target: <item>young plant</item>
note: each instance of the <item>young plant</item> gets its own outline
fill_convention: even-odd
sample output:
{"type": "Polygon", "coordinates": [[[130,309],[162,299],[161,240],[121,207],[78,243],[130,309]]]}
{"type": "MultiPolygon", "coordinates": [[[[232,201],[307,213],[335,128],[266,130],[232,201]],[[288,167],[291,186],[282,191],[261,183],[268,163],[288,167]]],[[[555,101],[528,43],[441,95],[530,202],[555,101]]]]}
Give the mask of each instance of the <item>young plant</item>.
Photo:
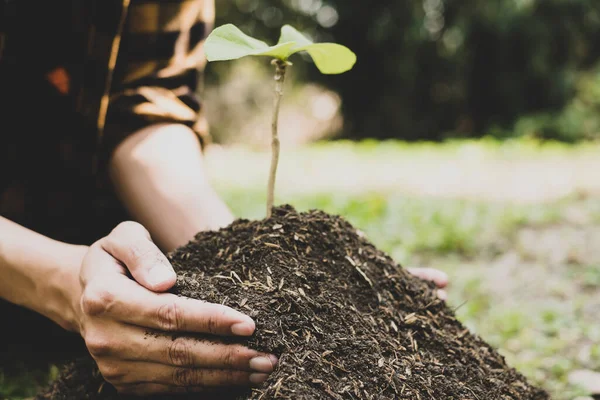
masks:
{"type": "Polygon", "coordinates": [[[293,64],[288,61],[292,55],[305,51],[311,56],[317,68],[324,74],[339,74],[349,71],[354,65],[357,59],[355,54],[345,46],[333,43],[314,43],[290,25],[282,26],[281,35],[279,41],[274,47],[245,34],[233,24],[228,24],[215,29],[209,36],[205,44],[205,53],[209,62],[231,60],[237,59],[248,56],[264,56],[273,58],[271,63],[275,66],[275,91],[274,110],[272,122],[272,157],[269,177],[267,197],[267,218],[271,216],[274,200],[274,189],[279,158],[280,146],[278,131],[279,112],[283,95],[283,90],[287,68],[293,64]]]}

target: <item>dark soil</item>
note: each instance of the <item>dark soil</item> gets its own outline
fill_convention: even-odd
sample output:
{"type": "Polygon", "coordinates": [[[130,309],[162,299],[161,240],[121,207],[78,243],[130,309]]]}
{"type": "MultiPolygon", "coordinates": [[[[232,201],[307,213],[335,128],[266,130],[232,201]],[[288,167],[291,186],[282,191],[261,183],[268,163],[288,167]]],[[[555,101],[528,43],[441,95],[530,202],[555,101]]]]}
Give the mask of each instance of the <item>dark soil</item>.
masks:
{"type": "MultiPolygon", "coordinates": [[[[251,347],[278,355],[281,359],[277,369],[262,388],[220,395],[220,400],[317,399],[550,399],[546,393],[528,384],[524,377],[508,366],[501,355],[457,321],[452,310],[436,297],[433,286],[411,276],[385,254],[378,250],[345,220],[317,211],[298,213],[290,206],[276,209],[272,218],[261,221],[239,220],[221,231],[200,233],[195,240],[169,256],[180,277],[174,292],[180,295],[228,305],[252,316],[257,322],[257,333],[246,343],[251,347]]],[[[69,366],[52,388],[37,399],[78,400],[108,400],[119,399],[110,385],[104,384],[91,359],[83,359],[69,366]]]]}

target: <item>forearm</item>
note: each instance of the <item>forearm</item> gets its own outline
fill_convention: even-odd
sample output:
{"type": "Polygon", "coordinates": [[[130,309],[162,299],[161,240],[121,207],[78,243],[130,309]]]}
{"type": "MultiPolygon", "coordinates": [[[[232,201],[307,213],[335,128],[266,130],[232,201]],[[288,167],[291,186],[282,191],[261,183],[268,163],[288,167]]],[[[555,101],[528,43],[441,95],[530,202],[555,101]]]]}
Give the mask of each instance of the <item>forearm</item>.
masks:
{"type": "Polygon", "coordinates": [[[51,319],[64,328],[73,331],[78,331],[74,306],[71,299],[75,298],[73,291],[78,291],[80,287],[78,280],[78,271],[86,251],[87,247],[71,245],[53,240],[29,230],[4,218],[0,217],[0,297],[10,302],[33,310],[51,319]]]}
{"type": "Polygon", "coordinates": [[[119,196],[133,217],[149,230],[155,242],[165,251],[170,251],[188,242],[199,231],[223,227],[232,222],[233,218],[230,212],[212,188],[204,171],[201,148],[198,140],[193,131],[185,126],[177,124],[158,124],[134,133],[118,146],[110,162],[111,177],[119,196]]]}

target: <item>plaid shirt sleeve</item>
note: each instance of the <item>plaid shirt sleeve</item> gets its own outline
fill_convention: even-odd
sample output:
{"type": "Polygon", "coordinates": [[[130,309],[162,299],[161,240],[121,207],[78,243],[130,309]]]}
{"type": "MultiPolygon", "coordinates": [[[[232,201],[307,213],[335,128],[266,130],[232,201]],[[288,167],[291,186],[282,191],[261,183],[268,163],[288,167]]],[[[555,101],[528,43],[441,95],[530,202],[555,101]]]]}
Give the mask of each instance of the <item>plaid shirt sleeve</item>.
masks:
{"type": "Polygon", "coordinates": [[[172,122],[185,124],[194,130],[205,143],[208,139],[208,131],[197,89],[200,73],[205,64],[203,42],[212,27],[214,19],[214,0],[127,0],[117,1],[104,0],[97,2],[91,16],[84,90],[79,104],[84,115],[95,117],[98,122],[103,155],[108,155],[127,135],[153,123],[172,122]],[[109,106],[103,111],[103,102],[109,106]]]}

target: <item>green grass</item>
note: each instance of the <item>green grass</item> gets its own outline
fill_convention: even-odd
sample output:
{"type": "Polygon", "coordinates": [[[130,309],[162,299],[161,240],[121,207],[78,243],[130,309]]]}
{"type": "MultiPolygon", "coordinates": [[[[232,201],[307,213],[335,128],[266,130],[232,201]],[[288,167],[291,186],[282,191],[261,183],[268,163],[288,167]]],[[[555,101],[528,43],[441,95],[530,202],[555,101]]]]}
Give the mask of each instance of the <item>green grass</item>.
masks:
{"type": "MultiPolygon", "coordinates": [[[[537,236],[559,232],[549,245],[551,250],[564,249],[567,255],[579,250],[580,236],[594,242],[594,228],[600,221],[600,196],[580,192],[578,187],[542,202],[506,201],[501,190],[497,192],[499,199],[494,198],[499,183],[492,174],[480,184],[489,186],[490,197],[477,200],[441,194],[434,196],[413,191],[408,194],[401,182],[386,182],[366,188],[338,185],[333,180],[331,188],[319,184],[320,176],[331,171],[323,170],[330,162],[336,173],[359,177],[363,167],[379,173],[373,179],[385,178],[388,171],[415,163],[414,175],[428,166],[461,164],[469,157],[479,161],[473,165],[485,171],[488,165],[500,162],[513,163],[523,159],[539,167],[540,179],[545,179],[543,166],[548,163],[592,160],[600,148],[592,144],[572,147],[554,143],[541,144],[533,141],[499,142],[486,140],[478,142],[451,142],[446,145],[367,142],[355,146],[346,142],[314,145],[310,148],[284,152],[277,202],[291,204],[300,210],[319,209],[343,216],[360,229],[379,247],[404,265],[437,267],[445,271],[452,277],[449,302],[465,325],[501,351],[510,364],[552,393],[552,399],[567,400],[586,393],[568,383],[567,375],[574,369],[600,369],[600,258],[587,253],[577,257],[549,259],[547,248],[537,236]],[[575,237],[573,244],[564,239],[561,229],[573,229],[575,237]],[[302,163],[302,174],[293,175],[295,163],[302,163]],[[524,230],[535,236],[524,240],[524,230]]],[[[218,191],[238,216],[252,219],[264,217],[266,154],[254,154],[235,149],[209,157],[208,163],[218,191]]],[[[19,381],[0,376],[0,399],[30,395],[30,382],[41,378],[24,374],[19,381]]],[[[357,180],[361,185],[369,183],[369,175],[357,180]]]]}
{"type": "Polygon", "coordinates": [[[57,367],[51,366],[45,370],[38,367],[34,370],[24,365],[13,366],[10,372],[0,371],[0,399],[21,399],[35,396],[39,391],[43,387],[57,377],[59,372],[57,367]]]}
{"type": "MultiPolygon", "coordinates": [[[[438,256],[449,254],[469,258],[484,254],[497,254],[510,245],[509,240],[519,226],[526,224],[545,225],[560,220],[560,204],[552,204],[541,207],[537,205],[511,205],[463,200],[413,197],[390,193],[376,193],[355,195],[325,193],[279,196],[279,204],[291,204],[299,210],[319,209],[334,214],[342,215],[357,227],[366,233],[373,242],[399,260],[410,261],[410,257],[415,255],[438,256]]],[[[264,214],[263,193],[244,191],[231,188],[220,191],[223,197],[237,215],[251,219],[261,218],[264,214]]]]}

